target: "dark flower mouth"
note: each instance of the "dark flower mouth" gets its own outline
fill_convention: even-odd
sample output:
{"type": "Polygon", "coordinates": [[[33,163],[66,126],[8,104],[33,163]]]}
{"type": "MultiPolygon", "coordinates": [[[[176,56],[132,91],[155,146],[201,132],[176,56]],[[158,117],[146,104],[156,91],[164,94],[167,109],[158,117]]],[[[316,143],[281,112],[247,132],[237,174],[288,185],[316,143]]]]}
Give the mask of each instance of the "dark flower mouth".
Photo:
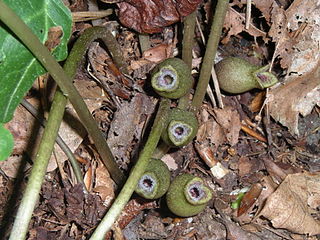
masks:
{"type": "Polygon", "coordinates": [[[182,123],[180,123],[176,122],[178,123],[174,123],[170,126],[170,130],[169,130],[171,134],[177,141],[181,141],[189,136],[191,129],[189,125],[182,123]]]}
{"type": "Polygon", "coordinates": [[[146,175],[143,175],[140,179],[138,183],[138,187],[146,192],[150,192],[149,193],[153,192],[155,187],[156,182],[151,176],[144,174],[146,175]]]}
{"type": "Polygon", "coordinates": [[[171,70],[166,68],[165,69],[161,69],[161,70],[157,79],[157,85],[164,90],[169,90],[174,89],[172,90],[176,89],[177,85],[177,77],[175,73],[171,70]]]}
{"type": "Polygon", "coordinates": [[[188,192],[191,199],[196,202],[200,200],[204,197],[205,194],[202,188],[201,187],[202,184],[200,182],[196,182],[192,184],[191,184],[188,189],[188,192]]]}

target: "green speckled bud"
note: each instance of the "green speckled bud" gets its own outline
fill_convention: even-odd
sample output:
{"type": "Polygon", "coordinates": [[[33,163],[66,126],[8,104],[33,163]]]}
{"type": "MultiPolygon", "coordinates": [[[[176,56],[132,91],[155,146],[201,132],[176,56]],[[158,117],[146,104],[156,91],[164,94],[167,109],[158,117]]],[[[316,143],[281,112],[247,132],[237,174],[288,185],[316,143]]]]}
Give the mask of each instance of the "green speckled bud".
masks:
{"type": "Polygon", "coordinates": [[[187,65],[185,64],[183,60],[176,58],[170,58],[162,62],[154,69],[151,80],[151,84],[153,88],[159,95],[164,97],[173,99],[177,99],[187,94],[192,86],[192,80],[191,71],[187,65]]]}
{"type": "Polygon", "coordinates": [[[169,187],[170,183],[170,172],[166,164],[160,160],[158,159],[150,159],[148,166],[144,173],[140,178],[137,186],[135,192],[139,195],[147,199],[156,199],[162,197],[167,191],[169,187]]]}
{"type": "Polygon", "coordinates": [[[272,86],[279,81],[272,73],[268,72],[268,65],[263,67],[256,66],[242,59],[233,57],[229,57],[224,59],[215,65],[215,68],[220,87],[224,91],[235,94],[242,93],[253,89],[255,88],[264,89],[272,86]]]}
{"type": "Polygon", "coordinates": [[[195,215],[201,212],[206,206],[208,202],[212,199],[212,194],[209,188],[205,186],[202,179],[194,176],[190,174],[183,174],[176,177],[171,184],[168,191],[166,196],[167,204],[170,210],[175,214],[182,217],[187,217],[195,215]]]}
{"type": "Polygon", "coordinates": [[[194,113],[188,111],[175,108],[176,109],[172,109],[168,119],[168,125],[165,131],[163,132],[161,137],[164,142],[170,146],[176,147],[180,147],[188,144],[196,135],[198,128],[198,122],[196,117],[194,113]]]}

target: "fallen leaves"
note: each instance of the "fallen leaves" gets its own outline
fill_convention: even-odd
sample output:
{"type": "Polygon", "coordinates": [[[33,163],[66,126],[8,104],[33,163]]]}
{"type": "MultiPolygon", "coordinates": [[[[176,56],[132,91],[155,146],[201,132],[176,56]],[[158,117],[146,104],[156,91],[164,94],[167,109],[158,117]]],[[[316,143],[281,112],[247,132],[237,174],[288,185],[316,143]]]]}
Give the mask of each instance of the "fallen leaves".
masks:
{"type": "Polygon", "coordinates": [[[193,12],[197,7],[201,0],[175,0],[177,1],[169,0],[126,0],[118,3],[119,9],[119,19],[124,26],[131,28],[141,33],[154,33],[161,32],[164,27],[172,24],[179,21],[181,18],[186,16],[193,12]]]}
{"type": "Polygon", "coordinates": [[[273,118],[289,128],[289,131],[293,134],[299,135],[298,125],[299,115],[300,113],[304,116],[308,115],[312,110],[315,105],[320,106],[320,58],[319,60],[319,64],[317,68],[313,71],[302,75],[297,77],[296,76],[288,77],[287,80],[289,80],[285,85],[281,85],[278,87],[270,91],[270,99],[271,103],[269,105],[270,109],[270,113],[273,118]]]}
{"type": "Polygon", "coordinates": [[[268,218],[272,223],[275,228],[284,228],[296,233],[313,235],[320,234],[320,223],[312,217],[312,213],[319,206],[320,192],[320,174],[300,173],[296,174],[289,174],[277,189],[276,191],[269,196],[264,207],[261,211],[259,215],[268,218]]]}
{"type": "Polygon", "coordinates": [[[280,63],[283,68],[287,68],[287,75],[285,78],[286,85],[273,89],[271,93],[272,101],[270,105],[270,112],[271,116],[282,124],[288,127],[291,133],[298,135],[298,119],[300,112],[304,117],[311,112],[312,108],[316,105],[320,106],[320,81],[319,72],[320,56],[319,52],[320,34],[320,23],[319,19],[320,11],[320,1],[307,0],[309,1],[295,0],[287,10],[285,11],[274,2],[272,12],[272,24],[269,33],[276,43],[276,48],[274,56],[281,59],[280,63]]]}

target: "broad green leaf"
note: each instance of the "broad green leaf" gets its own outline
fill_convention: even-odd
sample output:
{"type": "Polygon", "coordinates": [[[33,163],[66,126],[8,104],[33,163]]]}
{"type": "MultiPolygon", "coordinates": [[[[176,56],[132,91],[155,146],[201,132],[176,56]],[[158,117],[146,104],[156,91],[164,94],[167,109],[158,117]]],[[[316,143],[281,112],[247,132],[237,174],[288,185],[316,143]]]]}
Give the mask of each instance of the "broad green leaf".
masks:
{"type": "Polygon", "coordinates": [[[12,135],[8,129],[4,128],[3,124],[0,124],[0,161],[6,160],[10,155],[13,149],[14,144],[14,140],[12,135]]]}
{"type": "MultiPolygon", "coordinates": [[[[31,87],[35,79],[46,71],[38,61],[34,58],[32,54],[20,41],[16,39],[8,29],[0,21],[0,122],[7,122],[12,119],[14,111],[21,100],[26,93],[31,87]]],[[[14,10],[17,15],[27,24],[38,37],[43,44],[48,39],[48,31],[51,27],[60,26],[63,32],[60,44],[52,52],[58,61],[64,60],[67,56],[67,44],[71,33],[72,19],[69,9],[65,7],[61,0],[4,0],[5,3],[14,10]]]]}

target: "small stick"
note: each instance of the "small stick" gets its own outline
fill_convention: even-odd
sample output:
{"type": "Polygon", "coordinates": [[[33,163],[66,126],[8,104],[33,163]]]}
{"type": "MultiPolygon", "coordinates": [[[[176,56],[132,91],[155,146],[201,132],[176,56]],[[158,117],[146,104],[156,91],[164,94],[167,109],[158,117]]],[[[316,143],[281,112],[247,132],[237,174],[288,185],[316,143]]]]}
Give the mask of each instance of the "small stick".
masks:
{"type": "Polygon", "coordinates": [[[242,124],[241,126],[241,130],[242,130],[249,135],[255,138],[260,141],[267,143],[268,142],[266,138],[250,128],[242,124]]]}
{"type": "Polygon", "coordinates": [[[252,2],[251,0],[247,0],[246,16],[245,29],[249,29],[251,17],[251,6],[252,2]]]}

